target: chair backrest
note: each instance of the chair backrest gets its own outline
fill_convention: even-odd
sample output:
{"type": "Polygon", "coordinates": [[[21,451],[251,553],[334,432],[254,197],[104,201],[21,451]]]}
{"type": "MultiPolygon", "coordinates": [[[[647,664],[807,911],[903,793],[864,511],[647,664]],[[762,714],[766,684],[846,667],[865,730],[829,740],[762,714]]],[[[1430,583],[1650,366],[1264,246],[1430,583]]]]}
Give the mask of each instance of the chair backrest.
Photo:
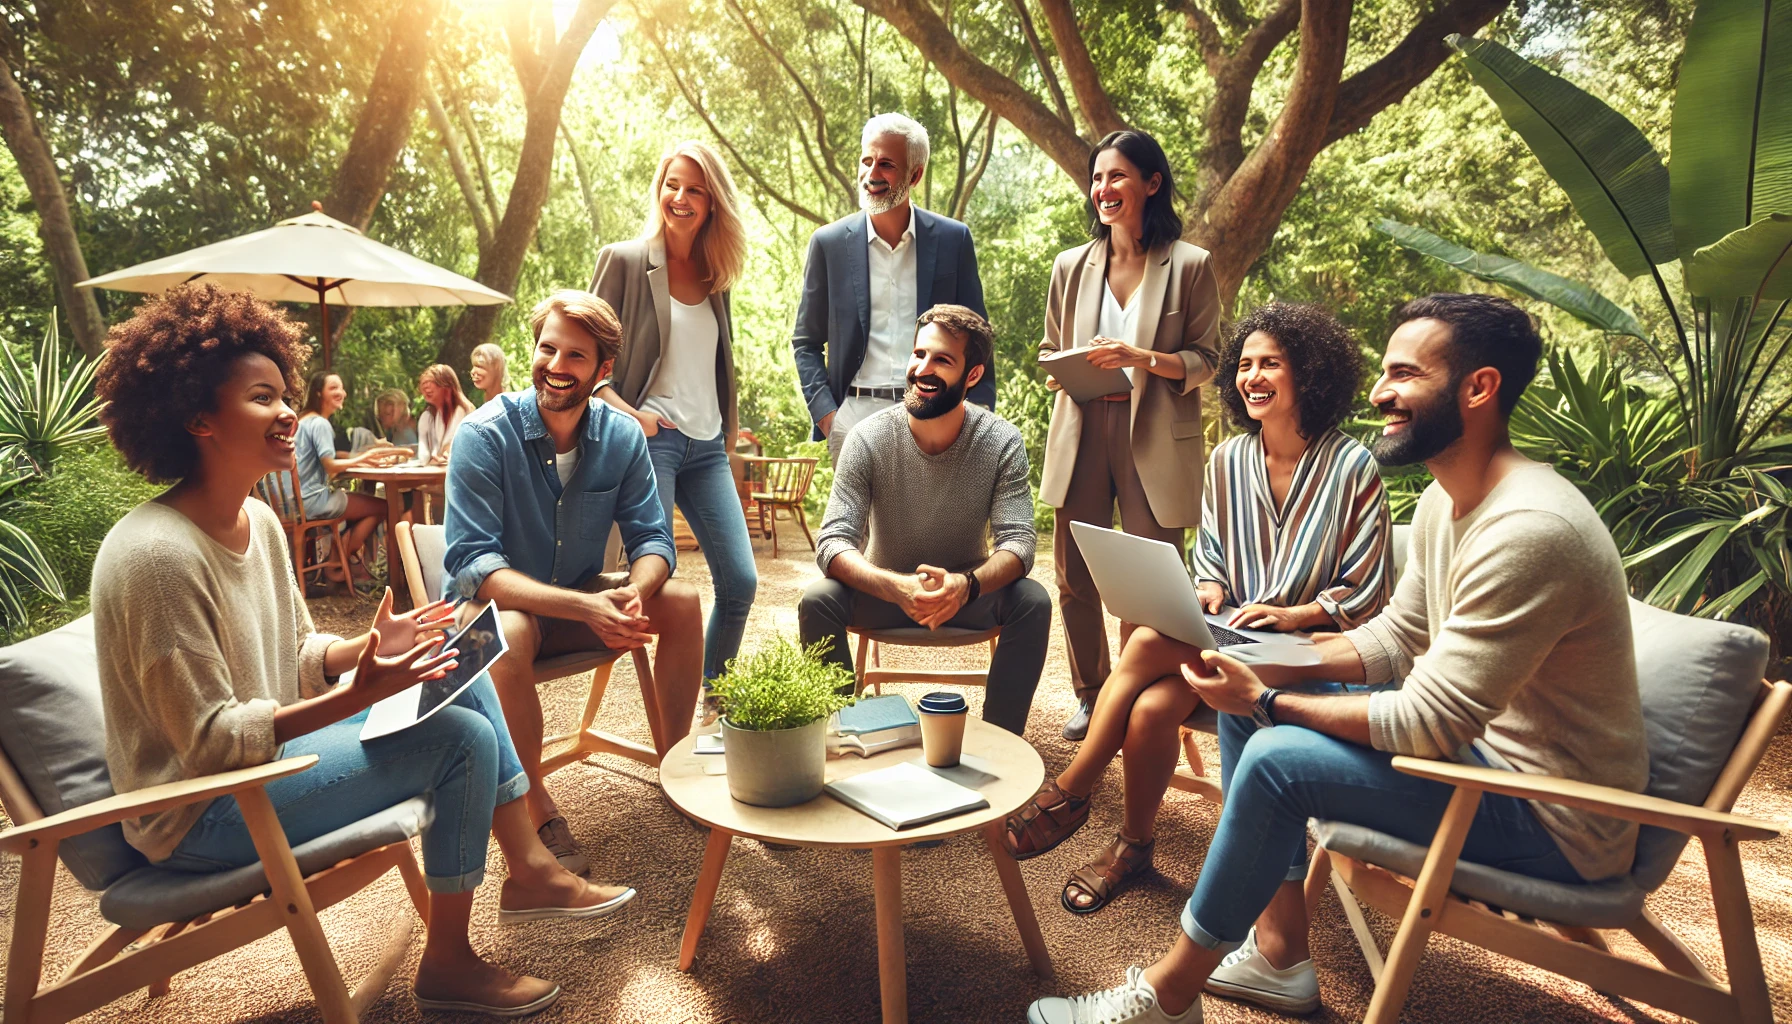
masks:
{"type": "Polygon", "coordinates": [[[303,522],[304,515],[302,500],[293,470],[277,470],[265,476],[255,484],[254,495],[272,508],[285,526],[290,529],[295,524],[303,522]]]}
{"type": "MultiPolygon", "coordinates": [[[[1674,614],[1632,599],[1630,604],[1636,665],[1650,761],[1649,795],[1703,806],[1736,749],[1745,726],[1763,694],[1768,641],[1762,633],[1738,624],[1674,614]]],[[[1646,826],[1640,835],[1633,879],[1648,892],[1664,882],[1688,837],[1682,834],[1646,826]]],[[[1732,792],[1721,796],[1726,811],[1736,795],[1732,792]]]]}
{"type": "Polygon", "coordinates": [[[440,599],[443,595],[445,584],[445,531],[443,526],[400,523],[398,527],[399,535],[399,551],[413,602],[417,606],[440,599]]]}
{"type": "Polygon", "coordinates": [[[1409,524],[1394,524],[1391,528],[1389,541],[1392,551],[1394,582],[1398,582],[1403,575],[1409,561],[1409,551],[1413,527],[1409,524]]]}
{"type": "MultiPolygon", "coordinates": [[[[85,616],[58,629],[0,649],[0,757],[23,784],[36,807],[20,807],[10,795],[5,808],[15,821],[32,820],[33,812],[50,815],[114,795],[105,757],[106,738],[92,617],[85,616]]],[[[58,851],[63,862],[84,887],[98,892],[147,861],[124,840],[121,826],[115,824],[62,841],[58,851]]]]}
{"type": "Polygon", "coordinates": [[[771,500],[783,503],[802,503],[812,480],[818,460],[814,458],[777,458],[763,460],[758,463],[762,468],[765,491],[772,496],[771,500]]]}

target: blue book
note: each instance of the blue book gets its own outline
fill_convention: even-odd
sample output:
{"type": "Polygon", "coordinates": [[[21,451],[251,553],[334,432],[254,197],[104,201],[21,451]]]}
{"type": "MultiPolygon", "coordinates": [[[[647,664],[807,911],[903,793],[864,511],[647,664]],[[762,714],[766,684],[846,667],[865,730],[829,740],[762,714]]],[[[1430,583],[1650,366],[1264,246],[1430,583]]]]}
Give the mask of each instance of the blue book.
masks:
{"type": "Polygon", "coordinates": [[[828,746],[831,754],[853,753],[866,756],[890,749],[920,743],[921,733],[918,715],[905,697],[898,695],[887,695],[862,700],[837,712],[829,727],[828,746]]]}

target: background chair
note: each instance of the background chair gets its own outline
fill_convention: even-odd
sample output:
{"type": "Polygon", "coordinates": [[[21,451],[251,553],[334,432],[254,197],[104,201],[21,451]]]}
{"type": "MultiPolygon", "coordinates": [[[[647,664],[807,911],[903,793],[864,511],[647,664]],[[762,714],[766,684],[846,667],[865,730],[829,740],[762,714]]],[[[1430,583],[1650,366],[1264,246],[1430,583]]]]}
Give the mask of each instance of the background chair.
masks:
{"type": "Polygon", "coordinates": [[[297,578],[303,587],[308,574],[317,574],[320,583],[334,555],[345,581],[352,581],[347,548],[338,534],[338,528],[347,522],[344,517],[307,519],[294,470],[280,470],[266,475],[255,485],[255,495],[271,507],[279,517],[291,545],[293,562],[297,578]],[[325,532],[324,557],[318,557],[311,535],[320,530],[325,532]]]}
{"type": "Polygon", "coordinates": [[[407,952],[412,918],[401,913],[381,959],[351,995],[324,937],[316,912],[346,898],[395,868],[401,873],[418,916],[427,919],[427,894],[409,842],[433,818],[429,799],[417,797],[292,849],[262,787],[269,781],[305,770],[318,760],[310,755],[115,795],[106,768],[103,714],[91,616],[0,651],[0,799],[14,827],[0,833],[0,850],[22,858],[4,994],[4,1024],[61,1024],[147,986],[152,997],[167,992],[171,976],[285,927],[326,1022],[352,1022],[380,995],[407,952]],[[261,862],[209,875],[154,867],[124,840],[120,822],[143,814],[234,795],[247,823],[261,862]],[[47,987],[42,974],[58,857],[83,887],[101,894],[99,910],[109,925],[94,936],[83,954],[47,987]]]}
{"type": "Polygon", "coordinates": [[[1393,765],[1401,771],[1452,784],[1457,788],[1429,848],[1339,821],[1314,824],[1320,847],[1307,881],[1309,897],[1330,875],[1378,984],[1366,1018],[1369,1024],[1394,1024],[1431,931],[1439,932],[1588,984],[1602,992],[1628,997],[1700,1021],[1769,1024],[1772,1012],[1739,855],[1739,843],[1776,837],[1778,825],[1729,813],[1792,704],[1792,683],[1762,681],[1768,648],[1765,636],[1739,625],[1675,615],[1632,600],[1632,625],[1650,762],[1650,780],[1643,794],[1542,776],[1401,757],[1393,765]],[[1483,791],[1580,808],[1641,823],[1633,869],[1627,876],[1581,886],[1552,883],[1459,860],[1459,853],[1483,791]],[[1667,880],[1689,836],[1698,836],[1704,848],[1729,982],[1723,985],[1645,905],[1646,897],[1667,880]],[[1401,922],[1385,964],[1354,900],[1359,898],[1401,922]],[[1626,929],[1659,961],[1661,968],[1611,953],[1600,929],[1626,929]]]}
{"type": "MultiPolygon", "coordinates": [[[[661,738],[656,734],[654,748],[593,728],[614,666],[622,651],[602,650],[571,653],[538,659],[532,665],[537,684],[590,670],[592,682],[578,730],[543,738],[542,774],[550,774],[593,753],[612,753],[656,768],[659,762],[657,748],[661,738]]],[[[397,526],[397,547],[412,601],[418,607],[442,598],[444,587],[445,529],[440,526],[418,526],[401,521],[397,526]]],[[[644,648],[631,652],[651,729],[658,720],[652,670],[644,648]]]]}
{"type": "Polygon", "coordinates": [[[980,630],[946,627],[930,630],[923,627],[907,627],[879,630],[862,630],[849,627],[848,634],[858,636],[855,662],[856,692],[862,692],[868,685],[879,696],[883,682],[929,682],[956,685],[986,686],[988,670],[949,670],[881,667],[880,645],[936,648],[969,646],[987,642],[992,660],[1001,628],[980,630]]]}
{"type": "Polygon", "coordinates": [[[775,458],[744,456],[751,481],[749,495],[757,511],[761,535],[773,540],[774,557],[778,557],[778,539],[776,529],[779,511],[783,511],[800,526],[811,547],[815,549],[814,539],[807,525],[804,504],[818,461],[814,458],[775,458]]]}

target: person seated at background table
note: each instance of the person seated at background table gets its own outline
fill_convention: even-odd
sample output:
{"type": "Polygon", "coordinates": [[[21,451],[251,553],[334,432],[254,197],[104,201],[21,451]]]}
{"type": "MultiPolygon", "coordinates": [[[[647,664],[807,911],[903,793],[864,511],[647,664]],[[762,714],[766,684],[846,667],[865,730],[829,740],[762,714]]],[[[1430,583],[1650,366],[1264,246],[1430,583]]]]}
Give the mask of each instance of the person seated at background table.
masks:
{"type": "Polygon", "coordinates": [[[459,377],[453,369],[445,364],[434,364],[423,371],[419,379],[419,393],[426,405],[418,421],[417,460],[424,465],[447,465],[454,436],[467,415],[476,408],[462,391],[459,377]]]}
{"type": "MultiPolygon", "coordinates": [[[[265,789],[290,843],[296,847],[420,794],[433,797],[434,818],[422,831],[421,847],[430,914],[413,993],[420,1008],[519,1016],[545,1008],[559,996],[560,986],[483,961],[467,941],[474,892],[484,878],[489,836],[495,836],[509,871],[498,901],[499,923],[607,915],[634,897],[631,889],[591,885],[563,870],[535,836],[519,798],[528,786],[489,680],[481,677],[450,706],[407,730],[364,742],[358,737],[370,704],[456,667],[455,650],[439,651],[440,628],[451,619],[445,601],[394,616],[388,589],[368,633],[351,640],[316,632],[295,581],[281,524],[265,504],[249,498],[256,480],[291,463],[297,419],[285,401],[309,352],[298,325],[267,303],[206,284],[178,287],[145,302],[131,319],[115,327],[94,382],[111,440],[132,470],[173,488],[128,512],[109,532],[97,556],[92,598],[110,777],[121,793],[311,753],[321,760],[311,769],[267,783],[265,789]],[[352,668],[353,682],[332,685],[352,668]]],[[[124,837],[151,861],[172,869],[211,873],[259,860],[237,801],[229,796],[127,820],[124,837]]]]}
{"type": "Polygon", "coordinates": [[[419,442],[417,424],[411,412],[409,396],[399,389],[391,388],[381,392],[375,399],[375,415],[381,436],[389,445],[414,449],[419,442]]]}
{"type": "Polygon", "coordinates": [[[1026,450],[1018,429],[992,412],[964,400],[989,366],[994,332],[981,316],[961,305],[936,305],[921,315],[908,366],[905,403],[876,412],[858,424],[843,444],[817,543],[817,561],[826,578],[807,586],[797,610],[803,645],[831,639],[827,660],[852,669],[846,629],[929,628],[1002,629],[988,673],[983,718],[1017,735],[1023,732],[1045,658],[1051,619],[1050,599],[1043,587],[1028,577],[1037,547],[1026,450]]]}
{"type": "Polygon", "coordinates": [[[482,396],[481,406],[507,390],[507,362],[503,350],[494,343],[487,342],[476,346],[470,355],[470,378],[475,388],[480,389],[482,396]]]}
{"type": "MultiPolygon", "coordinates": [[[[640,422],[655,471],[658,494],[669,522],[675,507],[682,510],[710,570],[714,595],[706,630],[703,674],[707,687],[739,652],[758,581],[751,540],[730,459],[738,422],[730,288],[740,275],[747,248],[732,179],[717,153],[701,142],[684,142],[662,155],[650,189],[647,216],[641,238],[608,245],[599,252],[591,291],[615,308],[626,336],[610,380],[598,389],[597,397],[640,422]],[[663,323],[658,311],[669,310],[663,323]]],[[[706,693],[704,718],[710,719],[715,703],[706,693]]]]}
{"type": "MultiPolygon", "coordinates": [[[[1403,306],[1370,398],[1386,423],[1372,450],[1383,466],[1424,462],[1434,477],[1415,510],[1409,566],[1384,612],[1348,632],[1318,639],[1315,667],[1250,666],[1211,651],[1183,668],[1184,679],[1200,699],[1227,714],[1250,715],[1264,726],[1243,745],[1211,845],[1171,952],[1146,969],[1130,968],[1121,986],[1073,999],[1041,999],[1028,1010],[1032,1024],[1182,1024],[1201,1021],[1201,989],[1288,1012],[1308,1012],[1320,1005],[1301,884],[1286,872],[1305,853],[1308,818],[1354,823],[1418,844],[1430,844],[1455,788],[1395,770],[1393,754],[1466,761],[1640,792],[1650,772],[1632,646],[1627,582],[1618,551],[1597,512],[1569,480],[1515,452],[1507,432],[1510,414],[1535,372],[1542,344],[1528,316],[1506,299],[1441,293],[1403,306]],[[1404,677],[1402,687],[1368,694],[1307,694],[1291,688],[1310,679],[1378,683],[1404,677]]],[[[1597,882],[1629,872],[1636,847],[1637,825],[1565,806],[1488,793],[1482,795],[1462,849],[1463,860],[1561,883],[1597,882]]]]}
{"type": "Polygon", "coordinates": [[[699,598],[693,586],[669,578],[676,562],[671,530],[658,495],[646,441],[634,419],[591,397],[598,383],[609,375],[622,340],[622,327],[609,305],[586,292],[563,289],[538,304],[528,318],[536,340],[532,368],[533,390],[502,394],[468,417],[461,427],[448,467],[445,568],[459,596],[496,601],[512,652],[491,669],[517,751],[531,782],[527,809],[543,841],[568,869],[580,874],[590,866],[539,774],[544,724],[532,664],[537,658],[582,651],[637,649],[660,636],[653,669],[657,713],[648,717],[655,748],[662,755],[689,732],[700,686],[703,648],[699,598]],[[603,573],[604,543],[615,523],[632,560],[627,573],[603,573]]]}
{"type": "MultiPolygon", "coordinates": [[[[337,537],[331,542],[347,544],[353,571],[367,576],[362,549],[377,527],[386,520],[386,504],[372,495],[331,487],[330,478],[352,467],[377,463],[407,452],[387,446],[378,446],[351,454],[337,451],[334,431],[329,418],[342,408],[348,394],[341,377],[333,372],[320,372],[312,375],[307,385],[304,407],[298,422],[293,463],[307,520],[345,518],[349,526],[346,537],[337,537]]],[[[326,568],[328,579],[342,582],[342,571],[333,565],[326,568]]]]}
{"type": "MultiPolygon", "coordinates": [[[[1358,625],[1381,610],[1392,586],[1390,524],[1384,489],[1370,452],[1337,429],[1351,410],[1362,369],[1357,343],[1322,307],[1271,303],[1240,320],[1221,352],[1217,390],[1230,422],[1242,432],[1217,446],[1207,464],[1201,528],[1193,559],[1201,600],[1209,612],[1218,612],[1228,599],[1243,606],[1231,620],[1237,625],[1268,630],[1334,630],[1358,625]]],[[[1007,821],[1006,843],[1018,859],[1038,856],[1067,839],[1087,820],[1092,790],[1116,755],[1123,750],[1123,827],[1099,857],[1071,873],[1061,903],[1074,914],[1097,911],[1152,863],[1155,818],[1180,756],[1179,727],[1199,706],[1199,699],[1179,677],[1180,665],[1198,658],[1198,648],[1140,626],[1126,643],[1114,676],[1100,693],[1089,733],[1069,767],[1007,821]]],[[[1248,718],[1221,716],[1222,784],[1252,728],[1248,718]]],[[[1304,879],[1305,851],[1303,846],[1292,876],[1304,879]]]]}

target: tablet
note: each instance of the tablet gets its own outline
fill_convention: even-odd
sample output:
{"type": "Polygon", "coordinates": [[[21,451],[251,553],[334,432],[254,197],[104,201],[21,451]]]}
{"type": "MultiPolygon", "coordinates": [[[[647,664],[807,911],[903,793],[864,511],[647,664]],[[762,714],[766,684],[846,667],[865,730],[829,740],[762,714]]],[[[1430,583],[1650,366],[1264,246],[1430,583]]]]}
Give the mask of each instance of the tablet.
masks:
{"type": "Polygon", "coordinates": [[[447,639],[438,650],[452,648],[458,650],[456,667],[439,679],[425,681],[375,703],[370,709],[359,738],[366,741],[399,732],[428,718],[452,702],[508,649],[495,604],[487,602],[486,607],[462,629],[447,639]]]}
{"type": "Polygon", "coordinates": [[[1073,400],[1080,404],[1111,394],[1130,393],[1133,383],[1121,368],[1103,369],[1088,361],[1089,347],[1084,346],[1040,356],[1039,362],[1073,400]]]}

